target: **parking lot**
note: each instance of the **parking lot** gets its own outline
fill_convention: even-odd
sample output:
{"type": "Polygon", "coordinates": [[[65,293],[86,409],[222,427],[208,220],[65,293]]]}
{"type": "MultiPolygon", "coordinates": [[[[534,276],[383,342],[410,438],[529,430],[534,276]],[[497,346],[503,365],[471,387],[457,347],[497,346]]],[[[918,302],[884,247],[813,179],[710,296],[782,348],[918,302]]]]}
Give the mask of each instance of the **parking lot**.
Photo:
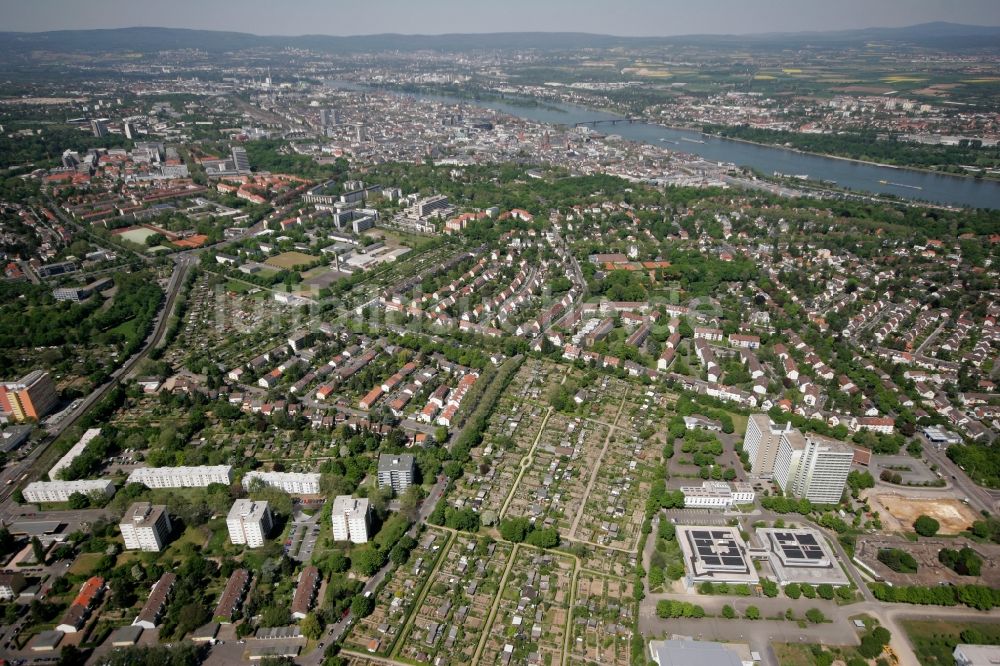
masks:
{"type": "Polygon", "coordinates": [[[310,562],[320,533],[319,510],[310,516],[298,510],[294,516],[284,548],[287,555],[294,560],[301,562],[310,562]]]}
{"type": "Polygon", "coordinates": [[[872,456],[870,467],[873,477],[878,478],[884,469],[900,475],[902,480],[902,485],[923,485],[939,481],[938,475],[929,468],[921,459],[906,455],[882,456],[872,456]]]}

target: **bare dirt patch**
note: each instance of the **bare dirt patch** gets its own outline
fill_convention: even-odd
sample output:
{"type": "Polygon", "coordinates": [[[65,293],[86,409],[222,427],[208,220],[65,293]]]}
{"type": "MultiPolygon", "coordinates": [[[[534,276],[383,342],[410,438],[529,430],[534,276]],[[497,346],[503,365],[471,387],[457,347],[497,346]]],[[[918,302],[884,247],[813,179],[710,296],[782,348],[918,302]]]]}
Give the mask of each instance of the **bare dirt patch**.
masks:
{"type": "MultiPolygon", "coordinates": [[[[977,518],[976,514],[967,506],[958,500],[950,498],[935,499],[906,497],[894,494],[879,494],[869,497],[883,507],[895,520],[898,530],[912,531],[913,522],[921,515],[929,516],[940,522],[940,534],[957,534],[966,530],[977,518]]],[[[892,526],[886,523],[887,531],[892,531],[892,526]]]]}

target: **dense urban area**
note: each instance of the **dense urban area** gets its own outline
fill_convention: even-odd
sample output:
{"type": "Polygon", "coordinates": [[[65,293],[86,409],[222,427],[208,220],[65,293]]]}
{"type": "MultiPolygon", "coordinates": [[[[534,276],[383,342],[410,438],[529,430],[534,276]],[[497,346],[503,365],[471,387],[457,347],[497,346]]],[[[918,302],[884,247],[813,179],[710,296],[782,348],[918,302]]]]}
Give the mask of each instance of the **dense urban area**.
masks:
{"type": "Polygon", "coordinates": [[[0,416],[0,659],[9,664],[301,664],[315,666],[825,665],[978,666],[1000,660],[1000,281],[1000,32],[924,41],[919,32],[802,43],[679,41],[503,37],[273,39],[226,33],[134,29],[92,33],[7,34],[0,49],[0,416]],[[897,174],[867,190],[818,175],[771,171],[698,153],[705,141],[856,159],[897,174]],[[990,205],[956,206],[901,180],[911,171],[958,189],[976,187],[990,205]],[[679,140],[627,135],[638,124],[684,129],[679,140]]]}

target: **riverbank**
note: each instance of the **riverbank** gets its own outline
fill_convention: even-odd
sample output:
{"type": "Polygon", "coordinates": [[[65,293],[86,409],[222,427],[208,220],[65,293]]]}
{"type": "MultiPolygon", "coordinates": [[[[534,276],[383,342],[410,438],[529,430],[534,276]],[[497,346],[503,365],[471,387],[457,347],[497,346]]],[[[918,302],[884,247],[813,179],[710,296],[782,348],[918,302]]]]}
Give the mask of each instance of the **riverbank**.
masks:
{"type": "Polygon", "coordinates": [[[950,177],[975,181],[979,180],[1000,181],[1000,175],[984,175],[979,178],[967,173],[958,173],[944,172],[924,167],[883,163],[833,154],[810,151],[778,143],[770,143],[750,140],[705,132],[699,128],[691,127],[673,127],[661,124],[659,125],[669,129],[699,132],[703,135],[725,140],[761,147],[784,150],[790,152],[799,154],[838,160],[882,168],[893,169],[903,171],[911,171],[946,177],[950,177]]]}
{"type": "MultiPolygon", "coordinates": [[[[731,139],[703,133],[700,128],[671,127],[654,121],[638,119],[633,122],[619,122],[607,131],[625,140],[663,148],[666,152],[683,153],[716,164],[730,164],[751,169],[760,174],[806,174],[814,181],[835,185],[847,191],[940,205],[973,208],[1000,209],[1000,180],[962,176],[921,169],[914,169],[838,156],[832,156],[742,139],[731,139]]],[[[539,123],[566,128],[606,120],[622,120],[623,114],[599,107],[603,105],[555,104],[546,98],[541,105],[527,106],[512,104],[512,100],[462,99],[446,95],[411,92],[414,97],[440,102],[478,106],[539,123]]],[[[328,85],[364,90],[372,88],[363,84],[329,81],[328,85]]],[[[403,95],[396,87],[382,88],[386,94],[403,95]]]]}

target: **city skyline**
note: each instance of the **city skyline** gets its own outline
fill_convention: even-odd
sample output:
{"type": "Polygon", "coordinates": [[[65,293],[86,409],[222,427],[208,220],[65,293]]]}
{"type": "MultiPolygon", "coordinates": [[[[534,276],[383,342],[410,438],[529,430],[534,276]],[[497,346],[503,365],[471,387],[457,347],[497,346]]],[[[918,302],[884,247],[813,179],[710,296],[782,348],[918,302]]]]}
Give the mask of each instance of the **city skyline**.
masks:
{"type": "Polygon", "coordinates": [[[585,0],[572,3],[562,0],[541,3],[513,0],[502,7],[471,6],[454,0],[433,0],[411,4],[396,0],[375,0],[360,6],[330,4],[309,0],[296,3],[296,12],[259,0],[240,2],[238,13],[230,3],[205,4],[178,0],[167,14],[158,3],[111,0],[102,3],[103,11],[64,0],[49,0],[28,4],[3,0],[0,4],[6,30],[30,32],[79,29],[100,29],[143,26],[236,31],[261,35],[290,36],[309,34],[340,36],[392,33],[425,34],[518,32],[582,32],[628,36],[673,36],[703,34],[748,34],[850,30],[878,27],[901,27],[939,21],[988,26],[1000,25],[1000,4],[986,0],[968,0],[957,5],[939,0],[873,0],[846,0],[835,5],[813,1],[795,3],[781,0],[754,3],[720,0],[708,6],[694,7],[678,1],[629,0],[613,4],[585,0]]]}

